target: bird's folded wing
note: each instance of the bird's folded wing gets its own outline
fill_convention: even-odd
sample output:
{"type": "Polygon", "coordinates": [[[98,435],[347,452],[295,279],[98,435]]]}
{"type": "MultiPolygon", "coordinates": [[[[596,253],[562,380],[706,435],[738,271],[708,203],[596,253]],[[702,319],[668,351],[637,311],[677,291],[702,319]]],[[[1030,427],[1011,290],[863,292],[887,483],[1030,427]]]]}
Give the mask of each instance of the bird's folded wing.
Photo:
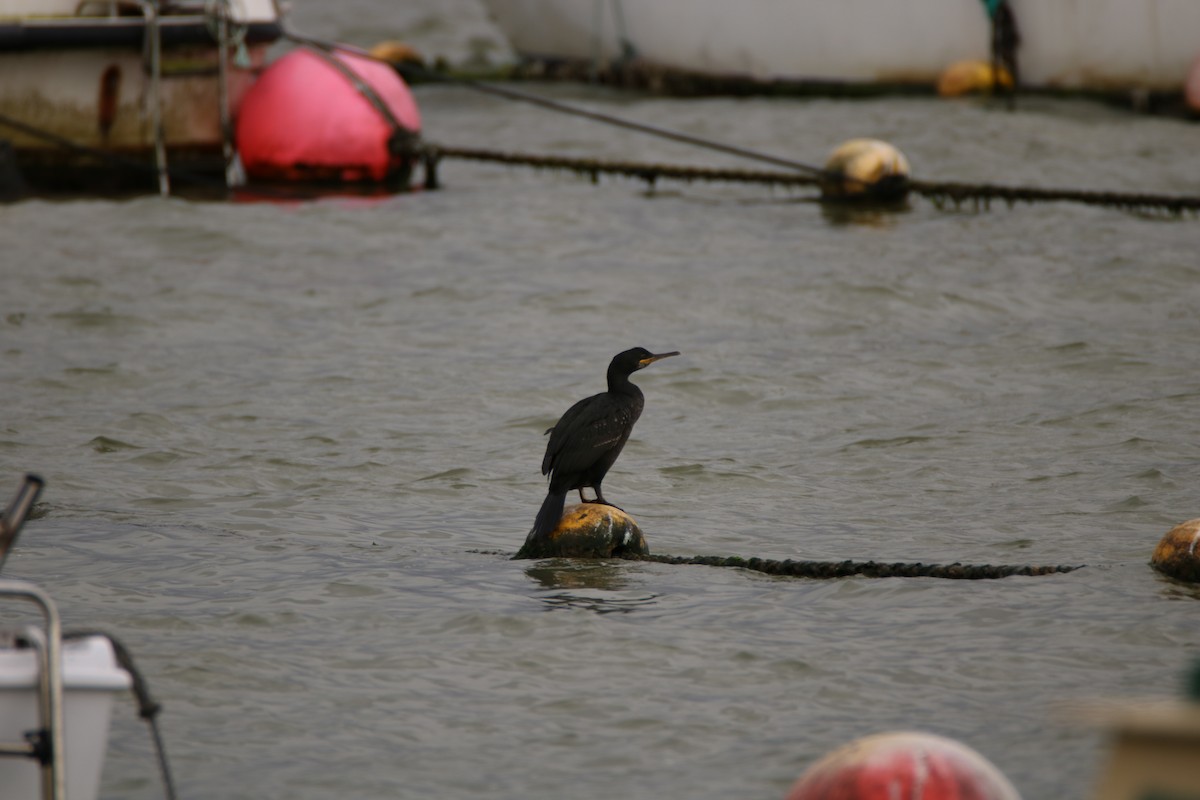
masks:
{"type": "Polygon", "coordinates": [[[552,430],[542,466],[542,474],[548,474],[553,470],[564,472],[582,471],[592,466],[605,454],[623,443],[633,423],[632,409],[604,402],[607,398],[602,395],[588,398],[577,403],[566,412],[552,430]]]}

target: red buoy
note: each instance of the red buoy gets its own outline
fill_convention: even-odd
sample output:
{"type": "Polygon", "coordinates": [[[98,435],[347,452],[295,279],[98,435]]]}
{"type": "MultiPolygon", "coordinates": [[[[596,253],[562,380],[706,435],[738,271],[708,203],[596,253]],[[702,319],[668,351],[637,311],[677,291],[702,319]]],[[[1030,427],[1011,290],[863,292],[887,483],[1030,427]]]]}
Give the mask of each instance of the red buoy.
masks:
{"type": "Polygon", "coordinates": [[[413,161],[411,146],[418,138],[421,123],[418,108],[406,84],[390,66],[350,53],[296,49],[271,64],[246,93],[239,107],[236,134],[238,151],[248,176],[255,179],[331,182],[393,182],[401,175],[406,183],[413,161]]]}
{"type": "Polygon", "coordinates": [[[989,762],[973,750],[953,740],[931,734],[912,732],[894,732],[869,736],[850,743],[827,755],[807,770],[790,790],[787,800],[927,800],[1021,800],[1009,781],[989,762]]]}

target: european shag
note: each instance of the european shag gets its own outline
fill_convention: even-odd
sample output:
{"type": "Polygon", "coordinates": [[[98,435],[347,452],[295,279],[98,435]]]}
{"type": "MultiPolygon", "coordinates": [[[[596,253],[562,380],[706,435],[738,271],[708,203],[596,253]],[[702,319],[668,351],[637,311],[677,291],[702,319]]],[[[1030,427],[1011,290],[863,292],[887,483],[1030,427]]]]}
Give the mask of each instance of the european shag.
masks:
{"type": "Polygon", "coordinates": [[[549,475],[549,491],[537,515],[530,537],[544,536],[552,532],[561,520],[567,493],[578,489],[581,502],[608,504],[601,493],[601,482],[619,455],[643,409],[645,399],[640,389],[629,380],[631,374],[663,358],[679,355],[678,351],[654,354],[639,346],[616,355],[607,369],[607,391],[581,400],[569,408],[554,426],[545,432],[550,435],[541,469],[542,475],[549,475]],[[585,499],[583,487],[591,487],[597,496],[592,500],[585,499]]]}

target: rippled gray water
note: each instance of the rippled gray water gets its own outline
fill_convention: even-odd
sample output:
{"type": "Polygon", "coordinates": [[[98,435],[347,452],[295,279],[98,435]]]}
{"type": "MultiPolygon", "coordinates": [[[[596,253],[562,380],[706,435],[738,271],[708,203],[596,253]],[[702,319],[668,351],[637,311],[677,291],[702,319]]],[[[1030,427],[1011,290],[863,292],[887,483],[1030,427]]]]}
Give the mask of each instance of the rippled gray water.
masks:
{"type": "MultiPolygon", "coordinates": [[[[46,475],[45,516],[29,525],[4,574],[39,581],[58,598],[68,626],[106,626],[127,641],[166,707],[163,728],[184,798],[606,797],[778,798],[813,759],[856,736],[905,727],[958,737],[996,763],[1028,798],[1086,797],[1104,748],[1098,732],[1070,721],[1057,704],[1086,698],[1172,696],[1197,652],[1196,591],[1158,578],[1146,565],[1155,542],[1174,523],[1200,515],[1196,486],[1200,432],[1200,224],[1062,204],[954,212],[917,200],[910,211],[847,224],[789,193],[734,186],[641,185],[446,162],[444,191],[370,200],[243,204],[167,200],[28,202],[1,208],[0,473],[12,490],[25,469],[46,475]],[[608,358],[633,344],[684,353],[639,374],[647,409],[605,492],[639,520],[655,552],[991,563],[1088,563],[1070,575],[973,583],[919,579],[796,581],[720,569],[615,563],[515,563],[485,551],[516,551],[542,498],[541,433],[574,399],[601,389],[608,358]]],[[[620,114],[813,162],[850,135],[879,135],[903,148],[921,177],[1195,193],[1200,165],[1196,126],[1077,103],[1029,101],[1013,115],[971,101],[663,100],[561,87],[532,88],[620,114]]],[[[452,144],[708,164],[734,162],[445,88],[419,89],[429,140],[452,144]]],[[[147,740],[129,705],[120,706],[104,782],[107,798],[159,796],[147,740]]],[[[454,40],[452,20],[431,5],[417,32],[454,40]]],[[[316,15],[307,31],[354,39],[316,15]]]]}

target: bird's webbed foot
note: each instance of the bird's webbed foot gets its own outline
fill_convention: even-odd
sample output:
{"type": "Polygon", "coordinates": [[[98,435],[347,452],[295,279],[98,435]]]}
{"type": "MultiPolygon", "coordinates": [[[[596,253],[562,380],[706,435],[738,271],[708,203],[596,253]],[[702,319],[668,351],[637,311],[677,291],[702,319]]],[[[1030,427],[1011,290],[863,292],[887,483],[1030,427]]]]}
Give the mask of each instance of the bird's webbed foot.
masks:
{"type": "Polygon", "coordinates": [[[623,510],[604,499],[601,493],[597,491],[597,495],[595,499],[589,500],[583,500],[584,503],[605,505],[614,508],[623,513],[625,513],[623,510]]]}

